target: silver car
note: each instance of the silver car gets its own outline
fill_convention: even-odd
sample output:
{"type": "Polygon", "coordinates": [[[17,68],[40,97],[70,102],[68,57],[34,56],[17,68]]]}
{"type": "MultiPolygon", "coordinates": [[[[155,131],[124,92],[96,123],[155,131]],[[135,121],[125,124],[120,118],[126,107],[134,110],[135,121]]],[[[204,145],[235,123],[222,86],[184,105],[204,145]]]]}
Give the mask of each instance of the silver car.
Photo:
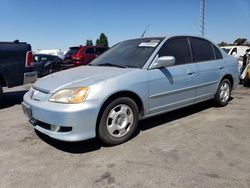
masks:
{"type": "Polygon", "coordinates": [[[34,83],[30,90],[26,93],[22,104],[24,112],[28,117],[32,125],[36,130],[56,139],[66,141],[79,141],[97,137],[107,144],[114,145],[124,142],[131,138],[136,131],[139,120],[154,116],[203,101],[213,99],[218,106],[224,106],[229,102],[232,89],[237,85],[239,77],[237,69],[237,61],[233,57],[229,56],[214,44],[206,39],[192,36],[175,36],[171,37],[162,37],[142,38],[125,41],[117,44],[93,61],[89,65],[71,69],[53,74],[43,78],[34,83]]]}

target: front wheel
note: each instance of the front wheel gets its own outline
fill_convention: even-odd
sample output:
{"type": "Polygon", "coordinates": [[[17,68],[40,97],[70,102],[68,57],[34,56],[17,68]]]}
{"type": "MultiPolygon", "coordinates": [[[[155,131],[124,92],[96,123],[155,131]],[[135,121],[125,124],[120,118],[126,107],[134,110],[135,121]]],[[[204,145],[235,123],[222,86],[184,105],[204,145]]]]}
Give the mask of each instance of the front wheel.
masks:
{"type": "Polygon", "coordinates": [[[130,139],[134,134],[137,128],[138,123],[139,119],[139,115],[138,108],[135,102],[131,99],[126,97],[122,97],[115,100],[108,104],[103,113],[98,127],[98,135],[101,140],[105,143],[109,145],[115,145],[120,144],[130,139]]]}
{"type": "Polygon", "coordinates": [[[219,86],[216,93],[215,98],[214,98],[217,105],[221,107],[226,106],[228,103],[230,99],[231,93],[231,86],[232,88],[230,81],[227,79],[223,79],[219,85],[219,86]]]}

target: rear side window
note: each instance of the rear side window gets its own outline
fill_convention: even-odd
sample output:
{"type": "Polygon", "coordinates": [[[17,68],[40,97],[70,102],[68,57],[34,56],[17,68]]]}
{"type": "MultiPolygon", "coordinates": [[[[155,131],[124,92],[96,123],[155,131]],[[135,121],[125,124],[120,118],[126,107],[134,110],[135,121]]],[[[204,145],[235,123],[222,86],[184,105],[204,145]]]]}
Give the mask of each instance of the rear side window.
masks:
{"type": "Polygon", "coordinates": [[[87,48],[85,52],[85,54],[94,54],[94,48],[87,48]]]}
{"type": "Polygon", "coordinates": [[[175,65],[177,65],[189,63],[191,62],[191,55],[189,46],[188,42],[186,38],[176,38],[166,41],[166,42],[162,47],[159,52],[159,57],[164,56],[174,56],[175,58],[175,65]]]}
{"type": "Polygon", "coordinates": [[[217,47],[213,45],[213,47],[216,59],[222,59],[223,57],[221,53],[217,47]]]}
{"type": "Polygon", "coordinates": [[[237,48],[234,48],[230,54],[230,55],[234,55],[237,54],[237,48]]]}
{"type": "Polygon", "coordinates": [[[48,56],[41,56],[41,61],[48,61],[49,60],[48,56]]]}
{"type": "Polygon", "coordinates": [[[190,38],[191,46],[192,46],[193,56],[195,62],[205,61],[214,60],[215,58],[213,50],[211,43],[205,40],[196,38],[190,38]]]}
{"type": "Polygon", "coordinates": [[[98,55],[102,54],[102,53],[108,49],[104,48],[101,48],[97,47],[95,50],[95,54],[98,55]]]}

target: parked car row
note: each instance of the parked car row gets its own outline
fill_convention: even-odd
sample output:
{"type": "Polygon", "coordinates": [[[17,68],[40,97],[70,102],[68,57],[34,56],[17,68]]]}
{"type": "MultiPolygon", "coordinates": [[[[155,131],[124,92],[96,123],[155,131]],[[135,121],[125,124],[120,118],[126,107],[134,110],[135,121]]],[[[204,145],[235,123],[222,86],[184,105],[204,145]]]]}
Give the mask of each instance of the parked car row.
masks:
{"type": "Polygon", "coordinates": [[[3,91],[2,87],[12,87],[29,83],[35,82],[37,79],[37,77],[42,77],[55,72],[66,69],[82,65],[86,65],[109,48],[104,47],[88,46],[84,46],[74,47],[70,48],[66,55],[63,59],[55,55],[43,54],[33,54],[32,51],[31,45],[25,42],[20,42],[17,40],[13,42],[0,42],[0,99],[1,101],[3,91]]]}
{"type": "Polygon", "coordinates": [[[222,46],[224,47],[220,47],[229,55],[231,55],[237,58],[238,60],[238,70],[240,74],[242,68],[243,62],[243,57],[248,49],[249,51],[250,49],[250,47],[246,46],[222,46]]]}
{"type": "MultiPolygon", "coordinates": [[[[97,137],[106,144],[113,145],[122,143],[130,139],[135,133],[138,127],[138,121],[144,119],[187,106],[204,101],[213,99],[218,106],[225,106],[229,102],[232,89],[238,84],[239,80],[237,61],[234,57],[228,55],[216,45],[204,38],[191,36],[175,36],[169,37],[139,38],[118,43],[102,55],[92,61],[89,65],[63,71],[42,78],[33,84],[30,90],[26,93],[22,104],[24,112],[34,129],[55,139],[73,142],[97,137]]],[[[73,47],[67,54],[68,61],[75,65],[88,63],[96,55],[97,48],[73,47]],[[82,56],[90,58],[82,60],[82,56]]]]}
{"type": "Polygon", "coordinates": [[[61,70],[61,64],[63,60],[57,56],[44,54],[36,54],[34,55],[33,56],[33,66],[35,71],[37,71],[38,77],[42,77],[47,75],[61,70]]]}
{"type": "Polygon", "coordinates": [[[74,47],[70,47],[70,48],[66,54],[65,54],[63,63],[61,65],[62,69],[65,69],[89,64],[90,62],[98,56],[100,55],[108,49],[107,47],[88,46],[78,46],[74,47]]]}
{"type": "Polygon", "coordinates": [[[77,46],[73,47],[70,47],[70,48],[66,54],[65,54],[63,59],[59,57],[54,55],[40,54],[35,54],[33,58],[34,65],[34,69],[38,72],[38,76],[41,77],[45,76],[52,73],[71,68],[75,67],[89,64],[91,61],[104,52],[108,49],[107,47],[87,46],[77,46]]]}

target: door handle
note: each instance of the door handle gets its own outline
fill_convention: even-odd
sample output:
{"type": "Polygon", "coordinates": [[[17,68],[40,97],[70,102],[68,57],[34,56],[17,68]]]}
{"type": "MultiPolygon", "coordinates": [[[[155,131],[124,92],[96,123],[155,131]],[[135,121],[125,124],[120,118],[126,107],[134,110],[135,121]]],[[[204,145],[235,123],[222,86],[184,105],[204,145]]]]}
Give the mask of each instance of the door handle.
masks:
{"type": "Polygon", "coordinates": [[[225,68],[226,67],[220,66],[219,69],[221,70],[225,68]]]}
{"type": "Polygon", "coordinates": [[[186,74],[191,75],[195,74],[195,72],[190,72],[190,71],[186,74]]]}

